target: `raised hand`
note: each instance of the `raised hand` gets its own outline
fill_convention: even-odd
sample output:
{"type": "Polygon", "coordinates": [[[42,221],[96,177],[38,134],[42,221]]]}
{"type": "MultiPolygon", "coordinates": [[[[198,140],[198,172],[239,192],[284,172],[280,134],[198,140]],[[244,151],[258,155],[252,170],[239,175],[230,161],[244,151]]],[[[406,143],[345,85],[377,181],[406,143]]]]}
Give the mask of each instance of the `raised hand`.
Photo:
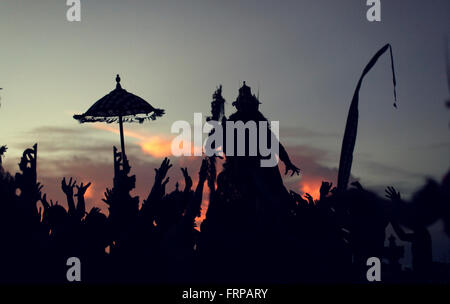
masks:
{"type": "Polygon", "coordinates": [[[172,164],[170,164],[170,160],[167,158],[165,158],[161,164],[160,168],[158,169],[155,168],[156,175],[155,176],[155,184],[161,184],[166,176],[168,171],[172,166],[172,164]]]}
{"type": "Polygon", "coordinates": [[[68,196],[73,196],[73,190],[75,186],[76,182],[77,181],[73,181],[72,183],[72,177],[70,178],[69,183],[66,182],[66,178],[64,177],[61,183],[61,187],[63,192],[68,196]]]}
{"type": "Polygon", "coordinates": [[[323,180],[320,189],[320,199],[324,199],[329,193],[331,188],[332,188],[333,183],[331,181],[331,183],[324,181],[323,180]]]}
{"type": "Polygon", "coordinates": [[[101,209],[100,209],[97,207],[92,207],[89,213],[89,215],[97,214],[101,214],[101,209]]]}
{"type": "Polygon", "coordinates": [[[305,193],[305,198],[308,200],[309,204],[314,205],[315,203],[313,198],[309,193],[305,193]]]}
{"type": "Polygon", "coordinates": [[[107,204],[111,206],[111,205],[113,201],[113,191],[110,189],[108,187],[104,193],[105,198],[101,200],[103,201],[107,204]]]}
{"type": "Polygon", "coordinates": [[[400,192],[396,191],[396,189],[394,187],[390,186],[385,189],[386,194],[385,196],[390,199],[390,200],[394,202],[398,202],[401,201],[401,197],[400,192]]]}
{"type": "Polygon", "coordinates": [[[185,181],[185,192],[189,192],[191,190],[193,183],[191,178],[188,173],[187,167],[185,168],[181,168],[182,173],[185,181]]]}
{"type": "Polygon", "coordinates": [[[45,193],[43,196],[42,195],[40,200],[44,208],[44,210],[48,209],[50,206],[47,200],[47,197],[45,193]]]}
{"type": "Polygon", "coordinates": [[[306,200],[299,194],[292,190],[290,190],[290,194],[297,203],[302,206],[307,206],[308,204],[307,200],[306,200]]]}
{"type": "Polygon", "coordinates": [[[78,199],[78,203],[76,209],[76,214],[79,220],[80,220],[84,217],[86,209],[85,206],[85,201],[84,196],[87,190],[91,185],[90,181],[87,185],[85,185],[82,183],[81,182],[80,186],[76,186],[78,191],[76,195],[78,199]]]}
{"type": "Polygon", "coordinates": [[[72,178],[70,178],[69,183],[67,183],[65,177],[64,177],[61,183],[61,185],[62,191],[66,194],[68,207],[68,213],[71,214],[71,215],[76,213],[76,210],[73,195],[73,190],[75,186],[76,182],[77,181],[72,181],[72,178]]]}
{"type": "Polygon", "coordinates": [[[285,175],[286,175],[290,172],[288,171],[292,171],[291,177],[292,176],[295,174],[299,175],[300,173],[300,169],[295,166],[295,165],[290,162],[286,162],[288,163],[285,163],[286,167],[285,171],[285,175]]]}
{"type": "Polygon", "coordinates": [[[78,197],[83,196],[83,198],[87,190],[91,185],[90,181],[87,185],[84,185],[82,182],[79,187],[78,184],[76,187],[78,191],[76,192],[78,193],[74,195],[78,197]]]}

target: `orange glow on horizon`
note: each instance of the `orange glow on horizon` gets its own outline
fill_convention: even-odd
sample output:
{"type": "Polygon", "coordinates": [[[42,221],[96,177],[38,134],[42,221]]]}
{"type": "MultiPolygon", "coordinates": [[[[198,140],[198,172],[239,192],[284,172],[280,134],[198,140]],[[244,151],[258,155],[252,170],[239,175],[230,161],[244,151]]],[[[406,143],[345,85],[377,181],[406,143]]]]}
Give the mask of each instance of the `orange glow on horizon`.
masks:
{"type": "Polygon", "coordinates": [[[95,193],[94,188],[94,183],[93,185],[92,181],[90,186],[86,191],[86,192],[84,196],[86,198],[93,198],[95,193]]]}
{"type": "MultiPolygon", "coordinates": [[[[124,136],[130,137],[138,140],[138,144],[140,147],[143,153],[158,158],[167,157],[172,155],[172,139],[164,135],[156,135],[150,136],[137,132],[130,131],[124,130],[124,136]]],[[[119,129],[107,125],[99,124],[94,124],[93,127],[97,129],[119,134],[119,129]]],[[[202,154],[203,150],[203,146],[194,146],[191,142],[191,155],[195,155],[202,154]]],[[[182,141],[180,144],[180,148],[183,143],[182,141]]]]}
{"type": "MultiPolygon", "coordinates": [[[[124,130],[124,135],[135,139],[139,140],[138,144],[141,148],[142,152],[148,155],[158,158],[169,156],[171,153],[171,140],[167,139],[162,136],[154,135],[156,136],[149,136],[137,132],[129,131],[124,130]]],[[[98,124],[93,124],[94,128],[114,133],[119,135],[119,129],[115,128],[106,125],[98,124]]]]}
{"type": "Polygon", "coordinates": [[[149,155],[160,158],[161,157],[165,157],[171,154],[171,142],[165,139],[158,136],[147,137],[146,139],[139,142],[139,146],[140,146],[143,152],[149,155]]]}
{"type": "Polygon", "coordinates": [[[319,200],[320,198],[320,193],[321,181],[301,181],[299,186],[302,193],[302,194],[309,193],[314,199],[315,200],[319,200]]]}

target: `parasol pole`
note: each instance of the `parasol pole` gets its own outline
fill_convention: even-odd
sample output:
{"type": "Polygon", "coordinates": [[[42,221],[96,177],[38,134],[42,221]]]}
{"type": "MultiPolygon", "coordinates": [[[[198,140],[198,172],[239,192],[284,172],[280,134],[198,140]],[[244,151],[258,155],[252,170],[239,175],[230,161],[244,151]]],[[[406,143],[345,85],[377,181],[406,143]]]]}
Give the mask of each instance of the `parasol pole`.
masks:
{"type": "Polygon", "coordinates": [[[123,124],[123,120],[121,115],[119,115],[119,119],[120,135],[121,142],[122,158],[124,162],[126,160],[125,149],[124,139],[123,124]]]}

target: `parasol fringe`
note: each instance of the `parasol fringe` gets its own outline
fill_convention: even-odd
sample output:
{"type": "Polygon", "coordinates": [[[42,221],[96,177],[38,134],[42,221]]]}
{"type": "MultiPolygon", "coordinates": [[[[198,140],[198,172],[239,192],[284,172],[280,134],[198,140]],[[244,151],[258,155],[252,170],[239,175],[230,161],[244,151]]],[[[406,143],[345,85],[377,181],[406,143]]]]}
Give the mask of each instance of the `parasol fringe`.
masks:
{"type": "Polygon", "coordinates": [[[338,190],[342,191],[346,190],[350,176],[353,157],[353,153],[355,145],[357,133],[358,119],[359,113],[358,115],[359,92],[364,76],[370,71],[377,61],[388,49],[390,50],[391,64],[391,68],[393,77],[394,97],[395,101],[393,105],[396,109],[397,107],[396,80],[394,66],[392,48],[390,44],[386,44],[374,55],[364,69],[356,88],[352,100],[348,114],[344,136],[342,144],[341,153],[338,176],[338,190]]]}
{"type": "MultiPolygon", "coordinates": [[[[157,117],[160,117],[164,115],[165,111],[162,109],[154,109],[154,111],[150,114],[146,114],[146,116],[127,115],[123,116],[123,121],[126,122],[133,123],[135,122],[142,123],[147,120],[151,121],[156,120],[157,117]]],[[[116,117],[87,116],[83,115],[74,115],[73,118],[77,120],[81,123],[96,122],[105,122],[109,124],[118,122],[119,120],[118,116],[116,117]]]]}

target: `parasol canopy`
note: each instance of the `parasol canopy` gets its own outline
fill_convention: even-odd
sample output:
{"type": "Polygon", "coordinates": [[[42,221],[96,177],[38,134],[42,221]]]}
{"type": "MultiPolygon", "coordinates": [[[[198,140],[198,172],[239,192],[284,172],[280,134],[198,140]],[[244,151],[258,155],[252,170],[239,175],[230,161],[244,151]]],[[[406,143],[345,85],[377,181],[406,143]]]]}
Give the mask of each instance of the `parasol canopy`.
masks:
{"type": "Polygon", "coordinates": [[[110,123],[119,121],[120,116],[126,122],[136,122],[143,123],[146,119],[150,120],[154,120],[164,114],[164,110],[155,108],[143,99],[123,89],[120,84],[120,76],[116,75],[116,88],[96,102],[83,114],[72,116],[81,123],[90,122],[105,122],[110,123]]]}
{"type": "Polygon", "coordinates": [[[116,88],[93,104],[84,114],[79,115],[75,115],[72,117],[81,123],[92,122],[104,122],[108,123],[119,122],[120,129],[121,145],[124,160],[126,159],[125,152],[123,130],[123,122],[137,122],[142,123],[146,120],[154,120],[164,114],[164,110],[155,108],[142,98],[128,92],[121,87],[120,82],[120,76],[116,75],[116,88]]]}

